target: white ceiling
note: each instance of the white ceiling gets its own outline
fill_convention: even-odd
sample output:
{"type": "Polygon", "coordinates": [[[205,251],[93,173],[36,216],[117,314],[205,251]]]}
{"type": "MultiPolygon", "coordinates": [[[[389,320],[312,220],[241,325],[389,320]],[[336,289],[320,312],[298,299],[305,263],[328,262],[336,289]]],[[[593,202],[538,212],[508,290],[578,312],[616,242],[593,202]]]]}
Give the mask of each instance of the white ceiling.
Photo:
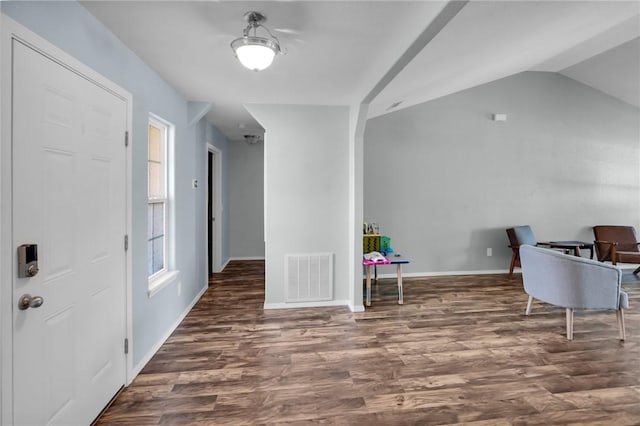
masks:
{"type": "MultiPolygon", "coordinates": [[[[82,4],[116,34],[119,38],[188,99],[214,103],[208,117],[230,140],[241,140],[246,133],[261,133],[262,129],[243,107],[245,103],[348,105],[359,103],[403,55],[412,42],[433,25],[446,3],[441,1],[361,1],[86,1],[82,4]],[[240,36],[245,25],[243,13],[255,9],[266,15],[268,28],[285,30],[276,32],[288,54],[277,57],[272,67],[262,72],[248,71],[237,62],[228,43],[240,36]]],[[[527,70],[560,72],[638,106],[640,65],[638,43],[640,35],[640,1],[470,1],[372,101],[369,116],[375,116],[400,109],[527,70]],[[611,83],[612,69],[626,68],[615,72],[615,82],[611,83]],[[390,105],[400,101],[400,106],[389,109],[390,105]]]]}
{"type": "Polygon", "coordinates": [[[560,71],[564,75],[591,86],[640,108],[640,38],[637,38],[560,71]]]}

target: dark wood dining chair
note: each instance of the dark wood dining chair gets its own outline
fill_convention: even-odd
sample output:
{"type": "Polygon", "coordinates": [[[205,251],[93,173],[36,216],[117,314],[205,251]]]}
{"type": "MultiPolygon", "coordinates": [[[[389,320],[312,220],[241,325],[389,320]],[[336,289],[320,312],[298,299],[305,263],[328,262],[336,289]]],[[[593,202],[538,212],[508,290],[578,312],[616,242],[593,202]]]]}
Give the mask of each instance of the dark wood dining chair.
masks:
{"type": "MultiPolygon", "coordinates": [[[[597,225],[593,227],[595,242],[596,254],[599,261],[610,261],[615,265],[618,263],[640,263],[640,246],[634,226],[597,225]]],[[[640,273],[640,266],[632,272],[636,275],[640,273]]]]}

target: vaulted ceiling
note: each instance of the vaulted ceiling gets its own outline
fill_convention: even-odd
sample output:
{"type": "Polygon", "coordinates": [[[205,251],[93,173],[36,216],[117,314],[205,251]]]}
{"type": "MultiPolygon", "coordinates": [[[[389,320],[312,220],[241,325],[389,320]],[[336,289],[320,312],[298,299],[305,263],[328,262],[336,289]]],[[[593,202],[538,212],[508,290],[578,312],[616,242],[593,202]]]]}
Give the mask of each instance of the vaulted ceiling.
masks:
{"type": "MultiPolygon", "coordinates": [[[[242,140],[244,134],[261,133],[262,129],[242,106],[247,103],[332,105],[352,105],[362,101],[398,61],[407,58],[407,51],[414,41],[435,28],[447,3],[440,1],[361,1],[87,1],[82,4],[168,82],[190,100],[214,103],[207,117],[231,140],[242,140]],[[279,38],[287,54],[277,57],[272,67],[262,72],[248,71],[237,62],[229,45],[232,39],[240,36],[245,25],[243,14],[252,9],[267,15],[266,24],[279,38]]],[[[559,72],[638,107],[640,100],[640,1],[470,1],[452,18],[417,52],[410,53],[411,61],[392,75],[391,81],[377,93],[369,108],[369,117],[388,113],[527,70],[559,72]]]]}

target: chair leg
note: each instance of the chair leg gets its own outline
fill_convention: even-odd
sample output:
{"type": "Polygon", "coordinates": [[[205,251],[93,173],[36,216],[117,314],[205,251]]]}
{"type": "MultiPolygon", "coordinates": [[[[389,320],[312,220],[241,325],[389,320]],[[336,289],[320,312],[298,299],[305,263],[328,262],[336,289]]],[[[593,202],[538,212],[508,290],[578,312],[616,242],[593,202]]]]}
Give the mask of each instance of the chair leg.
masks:
{"type": "Polygon", "coordinates": [[[532,309],[533,297],[531,296],[529,296],[526,308],[525,315],[528,316],[530,315],[532,309]]]}
{"type": "Polygon", "coordinates": [[[571,308],[566,308],[566,318],[567,338],[569,341],[573,340],[573,309],[571,308]]]}
{"type": "Polygon", "coordinates": [[[626,339],[626,334],[624,318],[624,313],[623,309],[618,309],[616,312],[617,319],[619,331],[619,336],[621,341],[625,341],[626,339]]]}
{"type": "Polygon", "coordinates": [[[510,265],[509,274],[510,278],[513,274],[513,271],[516,265],[516,263],[518,259],[518,249],[512,249],[512,256],[510,265]]]}

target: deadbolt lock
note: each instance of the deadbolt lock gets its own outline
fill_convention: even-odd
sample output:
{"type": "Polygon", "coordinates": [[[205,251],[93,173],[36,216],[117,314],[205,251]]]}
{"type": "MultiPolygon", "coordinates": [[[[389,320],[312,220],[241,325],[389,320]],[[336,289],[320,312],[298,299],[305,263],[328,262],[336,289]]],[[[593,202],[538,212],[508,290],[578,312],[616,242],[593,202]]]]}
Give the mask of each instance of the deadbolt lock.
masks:
{"type": "Polygon", "coordinates": [[[37,275],[39,270],[38,263],[37,244],[24,244],[18,247],[18,278],[28,278],[37,275]]]}

